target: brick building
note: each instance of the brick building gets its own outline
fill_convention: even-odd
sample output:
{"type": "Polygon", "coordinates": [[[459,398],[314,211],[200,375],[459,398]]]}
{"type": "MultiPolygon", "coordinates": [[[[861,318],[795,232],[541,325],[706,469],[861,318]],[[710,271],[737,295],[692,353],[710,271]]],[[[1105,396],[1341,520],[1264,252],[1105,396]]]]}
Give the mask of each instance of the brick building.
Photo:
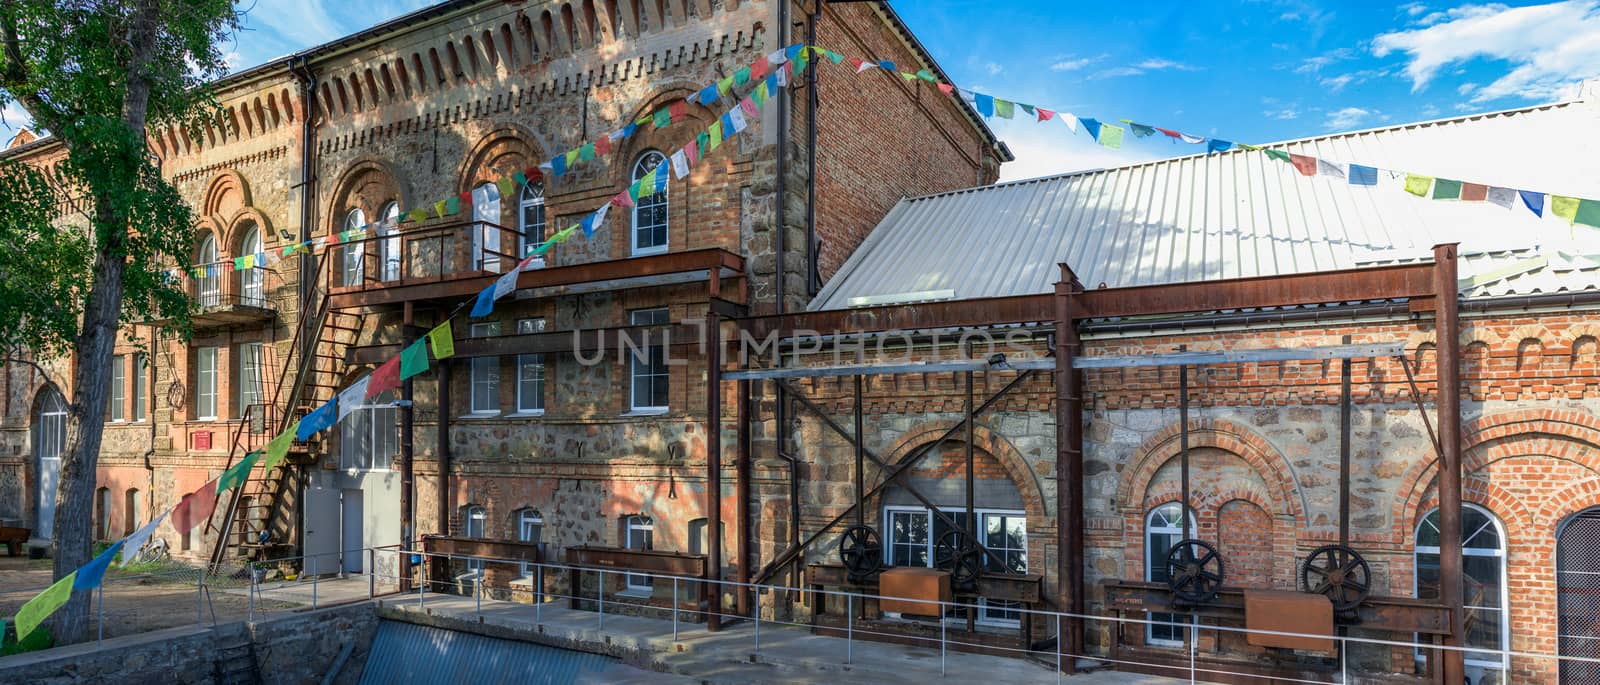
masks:
{"type": "MultiPolygon", "coordinates": [[[[114,362],[111,420],[99,464],[98,534],[113,539],[202,484],[446,315],[515,263],[524,249],[595,209],[723,113],[691,104],[686,121],[619,140],[609,157],[490,201],[484,184],[614,131],[815,33],[835,50],[943,73],[887,5],[829,5],[810,18],[807,4],[760,0],[448,1],[230,77],[215,85],[226,116],[197,135],[175,128],[150,132],[163,169],[196,209],[195,263],[220,265],[220,274],[185,280],[199,307],[193,341],[181,345],[153,325],[129,327],[114,362]],[[480,193],[470,210],[307,256],[236,271],[232,259],[367,224],[460,193],[480,193]]],[[[273,473],[258,473],[235,504],[224,498],[210,524],[182,537],[166,526],[157,532],[179,557],[229,559],[248,552],[321,554],[318,571],[362,571],[372,560],[340,552],[440,533],[574,545],[644,546],[687,551],[702,510],[705,417],[704,358],[686,339],[716,305],[731,315],[799,308],[898,198],[992,182],[1010,154],[969,107],[923,82],[854,78],[830,66],[799,71],[745,131],[632,212],[618,209],[592,240],[574,240],[555,249],[487,319],[457,322],[458,356],[414,381],[414,413],[382,403],[362,407],[273,473]],[[619,328],[656,341],[642,351],[575,347],[575,332],[619,328]],[[814,92],[827,93],[829,106],[811,109],[814,92]],[[887,107],[898,120],[879,125],[887,107]]],[[[0,517],[48,541],[69,358],[6,365],[0,375],[0,517]]],[[[6,155],[49,167],[63,153],[50,138],[18,141],[6,155]]]]}

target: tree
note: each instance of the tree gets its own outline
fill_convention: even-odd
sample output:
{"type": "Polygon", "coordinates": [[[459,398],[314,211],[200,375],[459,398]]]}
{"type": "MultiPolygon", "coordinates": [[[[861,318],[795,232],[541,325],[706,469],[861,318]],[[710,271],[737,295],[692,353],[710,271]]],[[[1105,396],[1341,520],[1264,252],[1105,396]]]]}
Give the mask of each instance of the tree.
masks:
{"type": "MultiPolygon", "coordinates": [[[[25,356],[37,359],[69,354],[75,359],[54,526],[54,578],[61,578],[92,558],[91,514],[97,462],[107,406],[107,377],[119,325],[158,318],[170,320],[185,335],[191,305],[181,290],[162,275],[167,268],[189,264],[193,219],[175,188],[165,181],[147,145],[147,126],[173,124],[193,127],[214,116],[217,107],[205,84],[226,71],[218,43],[240,25],[231,0],[0,0],[0,106],[16,101],[60,144],[66,156],[51,175],[11,158],[0,165],[0,277],[0,357],[25,356]]],[[[77,596],[57,614],[54,629],[58,645],[82,641],[88,624],[88,596],[77,596]]]]}

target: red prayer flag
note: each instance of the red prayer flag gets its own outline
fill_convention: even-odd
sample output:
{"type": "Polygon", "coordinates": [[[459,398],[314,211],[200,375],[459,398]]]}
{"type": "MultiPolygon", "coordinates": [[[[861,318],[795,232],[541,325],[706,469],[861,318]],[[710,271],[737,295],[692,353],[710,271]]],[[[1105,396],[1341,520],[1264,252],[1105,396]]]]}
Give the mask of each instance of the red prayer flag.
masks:
{"type": "Polygon", "coordinates": [[[394,356],[375,369],[371,374],[364,399],[370,399],[386,391],[400,387],[400,356],[394,356]]]}
{"type": "Polygon", "coordinates": [[[1167,136],[1177,139],[1181,139],[1183,135],[1176,131],[1157,127],[1156,130],[1162,133],[1167,136]]]}
{"type": "Polygon", "coordinates": [[[636,205],[626,190],[611,198],[611,204],[620,207],[632,207],[636,205]]]}
{"type": "Polygon", "coordinates": [[[172,511],[171,518],[176,529],[181,533],[187,532],[208,520],[213,512],[217,501],[217,479],[213,479],[195,491],[186,495],[172,511]]]}
{"type": "Polygon", "coordinates": [[[680,120],[687,117],[687,103],[681,100],[675,100],[670,103],[668,108],[671,118],[675,121],[680,120]]]}
{"type": "Polygon", "coordinates": [[[340,240],[340,236],[338,233],[332,233],[329,237],[326,242],[326,246],[334,246],[338,244],[340,240]]]}
{"type": "Polygon", "coordinates": [[[1055,116],[1055,112],[1040,107],[1036,107],[1037,121],[1047,121],[1051,119],[1055,116]]]}
{"type": "Polygon", "coordinates": [[[1461,187],[1460,201],[1486,201],[1488,190],[1488,186],[1479,184],[1469,183],[1463,183],[1461,187]]]}
{"type": "Polygon", "coordinates": [[[697,164],[699,160],[698,153],[698,144],[695,142],[691,142],[683,147],[683,151],[687,161],[690,166],[693,166],[697,164]]]}
{"type": "Polygon", "coordinates": [[[459,194],[458,198],[464,206],[470,206],[472,203],[471,191],[467,191],[459,194]]]}
{"type": "Polygon", "coordinates": [[[751,65],[751,78],[755,80],[763,78],[770,73],[771,66],[768,58],[764,56],[751,65]]]}
{"type": "Polygon", "coordinates": [[[542,170],[537,166],[531,166],[526,169],[524,173],[529,183],[537,182],[542,179],[542,170]]]}
{"type": "Polygon", "coordinates": [[[944,95],[949,96],[953,95],[955,91],[955,87],[950,84],[941,82],[936,84],[939,89],[944,95]]]}
{"type": "Polygon", "coordinates": [[[1313,157],[1295,154],[1290,154],[1290,161],[1301,174],[1307,176],[1316,176],[1318,170],[1317,159],[1313,157]]]}
{"type": "Polygon", "coordinates": [[[595,154],[602,155],[610,154],[612,149],[609,134],[603,135],[595,140],[595,154]]]}

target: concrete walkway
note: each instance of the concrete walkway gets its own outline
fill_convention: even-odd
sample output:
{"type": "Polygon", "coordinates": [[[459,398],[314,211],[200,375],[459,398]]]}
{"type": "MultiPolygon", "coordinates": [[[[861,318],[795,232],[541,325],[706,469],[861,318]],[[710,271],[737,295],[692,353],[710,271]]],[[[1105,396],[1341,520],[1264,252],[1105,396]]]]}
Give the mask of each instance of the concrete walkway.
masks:
{"type": "MultiPolygon", "coordinates": [[[[595,612],[568,609],[563,601],[548,603],[538,610],[532,605],[484,599],[480,607],[472,598],[428,594],[421,603],[416,596],[390,595],[379,601],[381,617],[609,654],[636,665],[706,683],[855,683],[925,685],[935,681],[990,683],[1050,683],[1058,680],[1052,666],[1025,659],[947,651],[941,672],[941,653],[936,643],[927,648],[812,635],[808,628],[762,623],[758,629],[751,621],[740,621],[716,633],[707,632],[702,624],[681,622],[676,640],[669,611],[660,619],[606,613],[602,620],[595,612]]],[[[1159,677],[1106,671],[1061,677],[1061,682],[1077,685],[1175,685],[1181,681],[1159,677]]]]}

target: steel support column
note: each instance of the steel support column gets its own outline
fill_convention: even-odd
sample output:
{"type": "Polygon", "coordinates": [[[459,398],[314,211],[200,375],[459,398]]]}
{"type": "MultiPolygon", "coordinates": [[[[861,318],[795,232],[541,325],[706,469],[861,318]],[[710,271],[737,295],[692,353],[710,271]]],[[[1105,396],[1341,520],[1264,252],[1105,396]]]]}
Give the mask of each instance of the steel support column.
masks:
{"type": "Polygon", "coordinates": [[[741,584],[738,607],[740,615],[745,615],[750,609],[750,592],[747,586],[751,577],[750,531],[751,439],[750,425],[751,415],[750,407],[751,395],[750,380],[737,381],[737,414],[736,499],[736,533],[737,581],[741,584]]]}
{"type": "Polygon", "coordinates": [[[707,468],[704,506],[707,519],[707,549],[708,557],[706,571],[711,597],[707,615],[707,630],[720,631],[723,589],[720,584],[722,576],[721,453],[721,355],[720,316],[713,311],[706,316],[706,412],[707,468]]]}
{"type": "MultiPolygon", "coordinates": [[[[1450,610],[1452,619],[1447,645],[1464,646],[1462,530],[1461,417],[1457,261],[1457,244],[1441,244],[1434,248],[1434,287],[1436,295],[1435,327],[1436,331],[1439,435],[1441,451],[1438,474],[1440,549],[1440,602],[1450,610]]],[[[1465,682],[1464,652],[1448,651],[1443,654],[1443,683],[1452,684],[1465,682]]]]}
{"type": "MultiPolygon", "coordinates": [[[[1057,574],[1062,608],[1076,616],[1084,613],[1083,588],[1083,527],[1082,486],[1083,464],[1082,372],[1072,366],[1081,349],[1073,313],[1079,305],[1074,300],[1083,293],[1082,285],[1068,266],[1062,263],[1062,281],[1056,285],[1055,376],[1057,417],[1056,501],[1057,521],[1057,574]]],[[[1064,621],[1065,634],[1057,633],[1058,647],[1064,646],[1070,657],[1064,662],[1064,671],[1075,673],[1077,656],[1083,653],[1083,620],[1075,616],[1064,621]]]]}

